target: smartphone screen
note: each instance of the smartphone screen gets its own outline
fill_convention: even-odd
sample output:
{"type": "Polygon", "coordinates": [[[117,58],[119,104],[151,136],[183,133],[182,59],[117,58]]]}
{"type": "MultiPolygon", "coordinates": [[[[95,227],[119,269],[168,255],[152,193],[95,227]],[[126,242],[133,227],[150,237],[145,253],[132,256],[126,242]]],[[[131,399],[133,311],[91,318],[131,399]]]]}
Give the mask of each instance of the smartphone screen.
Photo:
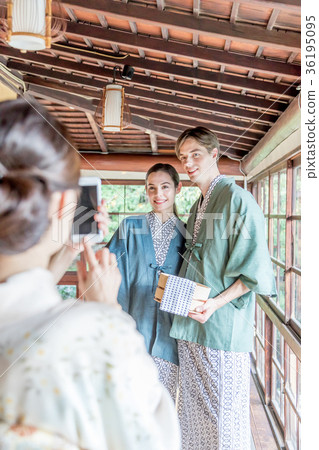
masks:
{"type": "Polygon", "coordinates": [[[97,192],[98,186],[94,185],[90,186],[81,186],[81,191],[80,198],[78,202],[74,218],[72,233],[74,235],[78,234],[79,235],[97,234],[99,232],[97,223],[94,219],[94,216],[97,212],[97,207],[98,203],[97,196],[97,192]]]}

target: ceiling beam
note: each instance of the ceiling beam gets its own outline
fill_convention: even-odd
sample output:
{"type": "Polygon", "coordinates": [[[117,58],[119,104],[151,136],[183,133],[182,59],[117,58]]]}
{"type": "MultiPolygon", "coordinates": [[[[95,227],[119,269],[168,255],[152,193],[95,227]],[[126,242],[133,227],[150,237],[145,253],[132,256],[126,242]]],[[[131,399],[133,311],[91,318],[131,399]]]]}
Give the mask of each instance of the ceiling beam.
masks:
{"type": "MultiPolygon", "coordinates": [[[[271,114],[230,106],[209,102],[197,100],[191,98],[176,96],[160,92],[153,92],[148,90],[132,87],[125,87],[126,95],[150,100],[155,102],[160,101],[178,106],[183,106],[213,113],[224,114],[233,118],[237,117],[241,119],[245,119],[272,124],[277,120],[277,116],[271,114]]],[[[21,71],[27,71],[31,69],[32,73],[59,81],[62,80],[81,85],[81,90],[79,94],[90,96],[93,98],[100,98],[101,93],[92,91],[91,96],[89,91],[84,93],[83,86],[94,87],[100,90],[105,86],[105,83],[97,80],[49,70],[36,67],[30,67],[22,64],[8,61],[8,67],[21,71]]],[[[38,84],[38,79],[27,78],[29,83],[38,84]]],[[[64,89],[68,90],[68,86],[62,85],[61,90],[64,89]]]]}
{"type": "MultiPolygon", "coordinates": [[[[155,162],[162,163],[169,163],[174,166],[179,173],[185,173],[180,162],[175,155],[130,155],[112,154],[104,155],[84,153],[85,158],[81,158],[81,169],[92,170],[92,167],[98,167],[99,170],[118,171],[124,171],[146,172],[155,162]]],[[[239,169],[239,163],[227,158],[221,158],[218,163],[220,172],[226,175],[242,175],[239,169]]]]}
{"type": "Polygon", "coordinates": [[[71,106],[75,108],[84,112],[94,113],[96,108],[91,101],[81,97],[73,94],[69,94],[63,91],[62,92],[48,88],[43,86],[30,85],[27,91],[31,95],[46,99],[50,101],[58,103],[67,106],[71,106]]]}
{"type": "MultiPolygon", "coordinates": [[[[225,146],[228,149],[245,150],[246,153],[252,149],[254,145],[241,142],[238,142],[238,140],[231,140],[229,136],[219,135],[218,137],[220,144],[225,146]]],[[[168,130],[171,130],[179,136],[185,129],[190,127],[183,125],[174,123],[165,118],[162,119],[154,119],[153,122],[154,126],[164,127],[168,130]]],[[[139,116],[131,116],[134,117],[141,117],[139,116]]]]}
{"type": "MultiPolygon", "coordinates": [[[[238,67],[276,75],[282,75],[294,77],[299,77],[301,72],[300,66],[292,64],[287,66],[286,62],[281,62],[257,58],[253,56],[247,56],[236,53],[223,51],[174,41],[164,41],[158,38],[142,35],[135,34],[124,31],[106,29],[101,27],[71,22],[67,23],[66,35],[82,38],[86,37],[104,44],[115,43],[138,49],[151,50],[163,54],[170,54],[173,56],[180,56],[207,62],[214,62],[228,66],[238,67]]],[[[289,51],[295,51],[300,53],[300,49],[289,49],[289,51]]]]}
{"type": "Polygon", "coordinates": [[[155,133],[155,134],[175,141],[178,137],[181,134],[177,131],[173,131],[175,130],[168,129],[164,126],[157,126],[155,125],[153,120],[151,119],[147,119],[137,116],[131,115],[131,125],[136,128],[141,130],[142,132],[149,131],[155,133]]]}
{"type": "MultiPolygon", "coordinates": [[[[215,114],[203,113],[197,110],[186,109],[165,104],[161,104],[157,102],[145,101],[140,98],[136,98],[126,97],[127,103],[131,106],[143,109],[147,116],[147,110],[161,112],[179,117],[189,118],[193,116],[197,121],[199,120],[203,123],[207,124],[207,126],[214,127],[214,124],[230,127],[233,127],[239,130],[249,130],[252,136],[255,132],[258,137],[262,137],[268,130],[269,126],[258,124],[255,122],[251,123],[247,121],[237,120],[227,117],[216,116],[215,114]]],[[[64,91],[78,95],[79,91],[77,87],[68,86],[58,83],[49,82],[43,79],[30,76],[23,77],[24,83],[43,86],[60,91],[64,91]]],[[[91,91],[88,91],[82,87],[81,92],[82,96],[88,95],[92,97],[91,91]]],[[[95,93],[94,98],[98,99],[101,95],[99,93],[95,93]]],[[[68,115],[70,112],[64,112],[64,115],[68,115]]]]}
{"type": "Polygon", "coordinates": [[[155,133],[153,132],[152,131],[149,135],[150,141],[152,152],[153,153],[158,153],[158,146],[157,137],[155,133]]]}
{"type": "Polygon", "coordinates": [[[95,0],[89,3],[85,0],[68,0],[62,3],[77,10],[81,10],[95,12],[96,14],[103,13],[110,17],[115,17],[127,20],[139,21],[145,23],[161,27],[172,27],[176,30],[193,33],[196,32],[202,35],[206,35],[224,39],[230,38],[235,41],[292,51],[297,51],[301,49],[300,37],[300,33],[288,31],[283,31],[279,30],[274,33],[258,25],[237,24],[234,27],[231,23],[192,15],[172,12],[155,8],[142,6],[131,3],[126,4],[109,0],[95,0]]]}
{"type": "Polygon", "coordinates": [[[86,116],[90,124],[92,130],[96,138],[96,139],[100,146],[102,152],[106,154],[108,152],[107,145],[107,144],[104,138],[103,134],[101,130],[95,121],[93,116],[92,113],[86,112],[86,116]]]}
{"type": "MultiPolygon", "coordinates": [[[[73,94],[69,94],[41,86],[37,86],[31,85],[27,92],[32,95],[68,106],[72,106],[85,112],[94,113],[96,108],[90,101],[73,94]]],[[[143,131],[148,130],[152,131],[160,136],[174,140],[178,137],[180,133],[170,130],[165,129],[165,127],[155,126],[153,120],[149,120],[138,117],[131,116],[131,125],[134,127],[143,131]]]]}
{"type": "MultiPolygon", "coordinates": [[[[179,124],[186,127],[191,127],[202,126],[203,124],[201,121],[191,117],[179,117],[172,115],[168,115],[162,112],[154,111],[146,111],[143,109],[134,107],[133,108],[131,104],[131,112],[136,115],[142,116],[146,116],[154,119],[165,120],[172,123],[179,124]]],[[[243,131],[235,129],[228,127],[222,127],[212,124],[210,124],[209,128],[218,135],[226,137],[228,135],[232,137],[234,136],[238,138],[240,143],[241,140],[246,141],[251,144],[257,143],[260,138],[253,133],[249,131],[243,131]]]]}
{"type": "MultiPolygon", "coordinates": [[[[153,77],[134,74],[134,84],[166,90],[203,98],[210,100],[217,100],[228,103],[232,105],[234,104],[258,109],[258,108],[276,112],[281,112],[285,110],[287,106],[285,103],[240,94],[221,91],[216,89],[212,89],[174,81],[165,80],[153,77]]],[[[72,71],[102,78],[107,82],[111,81],[113,77],[113,70],[94,66],[88,64],[80,63],[73,61],[67,61],[57,58],[30,53],[20,56],[18,51],[14,51],[13,55],[30,62],[34,62],[62,69],[68,69],[72,71]]],[[[28,73],[33,73],[38,69],[31,66],[25,66],[28,73]]],[[[11,51],[5,51],[6,55],[11,51]]],[[[8,68],[12,63],[8,62],[8,68]]]]}
{"type": "MultiPolygon", "coordinates": [[[[295,88],[287,85],[253,79],[247,80],[247,78],[240,76],[231,75],[219,72],[215,72],[198,68],[190,67],[142,58],[131,56],[126,56],[122,61],[134,67],[162,74],[182,77],[186,79],[215,83],[230,87],[235,87],[245,89],[251,92],[255,92],[261,94],[270,94],[279,95],[283,98],[294,98],[298,93],[295,88]]],[[[69,56],[76,55],[91,61],[108,62],[118,62],[109,54],[94,50],[90,52],[82,47],[55,43],[50,47],[56,54],[69,56]]]]}
{"type": "Polygon", "coordinates": [[[127,101],[130,106],[134,106],[145,110],[145,114],[147,110],[161,112],[179,117],[184,117],[188,118],[193,117],[202,122],[213,125],[214,124],[226,126],[232,126],[236,128],[245,130],[249,129],[250,133],[255,133],[259,136],[263,135],[268,131],[269,127],[267,126],[254,123],[252,124],[246,121],[237,120],[227,117],[221,117],[214,114],[202,113],[196,109],[196,111],[189,109],[162,104],[129,97],[127,101]]]}

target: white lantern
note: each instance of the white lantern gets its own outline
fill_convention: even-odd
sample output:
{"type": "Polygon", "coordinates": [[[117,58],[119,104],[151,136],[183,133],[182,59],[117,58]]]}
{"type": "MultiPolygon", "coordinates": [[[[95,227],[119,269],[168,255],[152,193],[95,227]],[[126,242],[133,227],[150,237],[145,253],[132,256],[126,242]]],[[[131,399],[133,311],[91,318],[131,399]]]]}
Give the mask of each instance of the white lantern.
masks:
{"type": "Polygon", "coordinates": [[[8,38],[8,42],[12,47],[24,50],[41,50],[46,48],[47,34],[50,38],[51,28],[51,1],[41,0],[12,0],[7,3],[8,13],[7,17],[9,29],[8,38]]]}
{"type": "Polygon", "coordinates": [[[102,121],[101,126],[104,131],[108,131],[113,132],[122,131],[123,127],[123,120],[124,98],[124,89],[121,85],[115,84],[109,84],[104,88],[103,93],[103,100],[102,121]]]}
{"type": "Polygon", "coordinates": [[[62,18],[62,12],[60,0],[7,0],[7,34],[6,39],[9,45],[24,51],[36,51],[51,47],[51,43],[60,40],[66,29],[66,22],[62,18]],[[52,17],[52,1],[54,1],[56,12],[55,17],[52,17]]]}

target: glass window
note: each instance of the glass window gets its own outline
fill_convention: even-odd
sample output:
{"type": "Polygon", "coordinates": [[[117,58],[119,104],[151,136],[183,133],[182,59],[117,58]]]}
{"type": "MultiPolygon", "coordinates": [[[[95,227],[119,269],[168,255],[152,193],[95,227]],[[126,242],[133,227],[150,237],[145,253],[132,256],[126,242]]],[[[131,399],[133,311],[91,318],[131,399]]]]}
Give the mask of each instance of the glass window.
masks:
{"type": "Polygon", "coordinates": [[[293,212],[296,216],[301,214],[301,167],[299,164],[299,166],[293,168],[293,212]]]}
{"type": "Polygon", "coordinates": [[[278,297],[278,302],[279,306],[284,313],[285,310],[285,289],[286,291],[285,284],[285,271],[283,268],[279,267],[278,269],[279,275],[279,284],[278,297]]]}
{"type": "Polygon", "coordinates": [[[272,219],[273,231],[273,241],[272,252],[272,256],[277,259],[278,259],[278,219],[272,219]]]}
{"type": "Polygon", "coordinates": [[[265,320],[265,314],[263,310],[257,304],[257,333],[262,343],[264,343],[265,330],[264,326],[265,320]]]}
{"type": "Polygon", "coordinates": [[[286,169],[279,173],[279,214],[285,214],[286,212],[286,198],[287,194],[286,189],[287,191],[286,184],[286,169]]]}
{"type": "Polygon", "coordinates": [[[269,211],[269,177],[267,176],[264,180],[264,214],[267,215],[269,211]]]}
{"type": "MultiPolygon", "coordinates": [[[[266,191],[269,179],[265,177],[253,185],[259,186],[258,198],[255,197],[263,209],[269,232],[269,250],[273,260],[273,270],[276,281],[278,296],[275,300],[278,311],[277,317],[281,322],[293,327],[298,333],[298,327],[295,322],[300,323],[301,313],[301,294],[300,290],[301,280],[300,272],[301,268],[300,246],[301,236],[301,197],[300,193],[301,175],[300,162],[295,158],[292,162],[287,162],[286,168],[270,174],[270,183],[271,193],[266,191]],[[287,195],[287,187],[292,182],[293,189],[292,195],[287,195]],[[271,199],[269,213],[266,204],[267,196],[271,199]],[[291,221],[292,228],[288,227],[289,233],[287,233],[287,220],[291,221]],[[286,217],[287,210],[292,212],[292,216],[286,217]],[[291,289],[285,289],[289,282],[291,289]],[[287,203],[291,197],[291,205],[287,203]],[[291,253],[285,250],[291,249],[291,253]],[[294,323],[290,320],[294,319],[294,323]]],[[[255,340],[256,356],[256,365],[258,377],[266,395],[269,387],[264,385],[265,373],[271,380],[270,392],[271,404],[284,432],[285,440],[285,449],[290,450],[300,450],[300,442],[300,362],[284,340],[278,328],[273,325],[273,341],[269,344],[264,338],[264,331],[262,323],[266,320],[256,306],[256,336],[255,340]],[[272,360],[271,365],[265,365],[265,351],[271,353],[272,360]],[[285,365],[285,356],[288,360],[285,365]]],[[[256,194],[256,189],[252,191],[256,194]]]]}
{"type": "Polygon", "coordinates": [[[297,359],[293,352],[289,349],[288,351],[289,355],[288,362],[288,378],[287,382],[293,398],[294,403],[296,406],[297,392],[297,359]]]}
{"type": "Polygon", "coordinates": [[[273,341],[274,339],[273,346],[274,351],[273,354],[273,358],[276,362],[279,367],[283,372],[284,368],[284,340],[277,327],[273,326],[273,341]]]}
{"type": "Polygon", "coordinates": [[[176,196],[176,204],[178,213],[181,219],[185,221],[186,223],[189,213],[190,209],[194,202],[197,200],[201,193],[198,187],[194,187],[190,186],[191,187],[184,187],[182,188],[180,193],[176,196]]]}
{"type": "Polygon", "coordinates": [[[273,405],[282,423],[284,423],[284,394],[283,379],[275,364],[273,362],[272,364],[272,393],[271,397],[273,405]]]}
{"type": "Polygon", "coordinates": [[[278,222],[279,227],[278,231],[279,235],[278,244],[279,244],[278,249],[278,258],[281,262],[285,262],[286,258],[285,254],[286,248],[286,219],[279,219],[278,222]]]}
{"type": "Polygon", "coordinates": [[[297,416],[289,401],[287,401],[287,422],[286,426],[287,434],[287,440],[288,448],[292,450],[297,450],[297,439],[298,421],[297,416]]]}
{"type": "Polygon", "coordinates": [[[292,283],[291,290],[292,312],[292,317],[300,323],[301,323],[301,277],[293,272],[292,271],[291,278],[291,285],[292,283]]]}
{"type": "Polygon", "coordinates": [[[264,388],[265,384],[265,353],[263,348],[260,343],[258,339],[256,341],[257,365],[257,372],[260,381],[264,388]]]}
{"type": "Polygon", "coordinates": [[[272,193],[273,197],[271,213],[277,214],[278,212],[278,173],[276,173],[271,176],[272,182],[272,193]]]}
{"type": "Polygon", "coordinates": [[[293,265],[296,267],[301,268],[301,222],[298,220],[294,220],[292,224],[293,240],[293,265]]]}

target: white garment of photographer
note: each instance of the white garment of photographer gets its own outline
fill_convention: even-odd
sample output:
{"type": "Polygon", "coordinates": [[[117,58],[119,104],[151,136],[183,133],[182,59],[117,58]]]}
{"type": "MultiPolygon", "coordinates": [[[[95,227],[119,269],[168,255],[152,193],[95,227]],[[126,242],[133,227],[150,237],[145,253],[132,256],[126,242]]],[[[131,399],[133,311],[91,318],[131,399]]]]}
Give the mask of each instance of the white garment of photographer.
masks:
{"type": "Polygon", "coordinates": [[[57,433],[82,448],[90,450],[178,450],[180,446],[179,426],[175,410],[168,393],[158,380],[157,369],[145,348],[142,336],[135,330],[135,323],[127,314],[97,302],[62,301],[56,290],[51,273],[40,268],[12,276],[0,287],[0,421],[11,425],[22,423],[53,433],[57,433]]]}

